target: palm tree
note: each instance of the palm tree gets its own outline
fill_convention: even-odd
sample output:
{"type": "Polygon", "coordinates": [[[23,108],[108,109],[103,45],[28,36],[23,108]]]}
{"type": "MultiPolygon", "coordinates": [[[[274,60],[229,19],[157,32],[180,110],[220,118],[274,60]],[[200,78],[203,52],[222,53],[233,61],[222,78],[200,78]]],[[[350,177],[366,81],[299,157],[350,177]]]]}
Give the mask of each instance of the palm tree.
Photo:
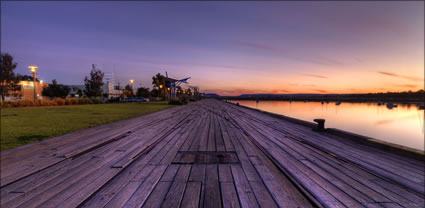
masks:
{"type": "Polygon", "coordinates": [[[164,96],[166,94],[165,89],[166,89],[165,84],[165,80],[166,80],[164,76],[159,73],[156,74],[156,75],[152,77],[152,83],[153,87],[159,90],[160,91],[160,95],[164,96]]]}

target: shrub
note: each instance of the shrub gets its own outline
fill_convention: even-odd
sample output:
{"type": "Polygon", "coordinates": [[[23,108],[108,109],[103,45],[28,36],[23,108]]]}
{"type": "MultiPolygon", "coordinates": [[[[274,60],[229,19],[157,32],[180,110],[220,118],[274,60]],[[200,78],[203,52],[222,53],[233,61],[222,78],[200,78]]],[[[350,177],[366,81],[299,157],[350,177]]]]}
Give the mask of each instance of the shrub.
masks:
{"type": "Polygon", "coordinates": [[[14,107],[21,107],[34,106],[34,102],[30,100],[19,100],[16,102],[16,106],[14,107]]]}
{"type": "Polygon", "coordinates": [[[13,107],[10,101],[5,101],[7,102],[1,102],[1,108],[8,108],[13,107]]]}
{"type": "Polygon", "coordinates": [[[180,100],[174,99],[171,100],[167,103],[170,105],[182,105],[183,104],[180,100]]]}
{"type": "Polygon", "coordinates": [[[37,100],[37,101],[36,105],[39,106],[46,106],[53,105],[53,103],[49,100],[37,100]]]}
{"type": "Polygon", "coordinates": [[[80,98],[79,100],[79,104],[93,104],[93,101],[91,99],[87,98],[80,98]]]}
{"type": "Polygon", "coordinates": [[[55,98],[53,102],[57,105],[65,105],[65,99],[59,98],[55,98]]]}
{"type": "Polygon", "coordinates": [[[99,98],[95,99],[91,99],[92,103],[95,104],[103,104],[103,100],[99,98]]]}
{"type": "Polygon", "coordinates": [[[72,105],[79,104],[79,100],[75,98],[68,98],[65,100],[65,104],[68,105],[72,105]]]}

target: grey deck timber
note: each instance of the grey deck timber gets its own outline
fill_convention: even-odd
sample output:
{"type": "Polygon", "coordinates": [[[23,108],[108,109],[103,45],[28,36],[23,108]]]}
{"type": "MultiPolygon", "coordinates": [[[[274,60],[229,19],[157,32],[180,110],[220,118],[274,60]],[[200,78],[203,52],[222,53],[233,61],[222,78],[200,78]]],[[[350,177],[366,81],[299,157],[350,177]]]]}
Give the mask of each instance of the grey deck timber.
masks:
{"type": "Polygon", "coordinates": [[[0,152],[0,207],[182,207],[379,207],[425,207],[424,196],[425,166],[423,161],[338,135],[314,131],[309,127],[251,109],[212,99],[207,99],[166,110],[73,133],[6,151],[0,152]]]}

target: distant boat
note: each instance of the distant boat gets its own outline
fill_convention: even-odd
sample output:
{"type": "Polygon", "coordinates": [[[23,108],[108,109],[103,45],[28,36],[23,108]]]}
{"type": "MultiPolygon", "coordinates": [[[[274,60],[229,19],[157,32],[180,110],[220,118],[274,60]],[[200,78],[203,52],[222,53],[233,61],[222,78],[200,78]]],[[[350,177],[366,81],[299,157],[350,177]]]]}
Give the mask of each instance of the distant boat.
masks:
{"type": "Polygon", "coordinates": [[[326,103],[329,103],[329,101],[326,101],[326,103]]]}
{"type": "Polygon", "coordinates": [[[384,104],[384,102],[378,102],[377,105],[379,106],[384,104]]]}
{"type": "Polygon", "coordinates": [[[397,105],[392,103],[388,103],[386,104],[387,108],[391,109],[397,107],[397,105]]]}
{"type": "Polygon", "coordinates": [[[341,103],[341,101],[339,101],[335,103],[337,104],[335,105],[340,105],[341,103]]]}
{"type": "Polygon", "coordinates": [[[257,98],[256,102],[258,103],[259,101],[257,98]]]}
{"type": "Polygon", "coordinates": [[[321,101],[321,104],[324,104],[324,101],[321,101]]]}

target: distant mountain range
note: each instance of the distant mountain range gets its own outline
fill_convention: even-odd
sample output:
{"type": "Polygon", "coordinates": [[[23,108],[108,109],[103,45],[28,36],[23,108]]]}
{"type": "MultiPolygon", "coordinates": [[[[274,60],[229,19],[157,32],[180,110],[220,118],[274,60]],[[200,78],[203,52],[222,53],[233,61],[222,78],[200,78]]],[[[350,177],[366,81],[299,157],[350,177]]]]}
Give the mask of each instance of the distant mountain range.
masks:
{"type": "Polygon", "coordinates": [[[242,94],[238,96],[241,97],[289,97],[304,97],[309,96],[307,97],[318,96],[328,96],[345,95],[354,95],[352,94],[305,94],[299,93],[301,94],[242,94]]]}

